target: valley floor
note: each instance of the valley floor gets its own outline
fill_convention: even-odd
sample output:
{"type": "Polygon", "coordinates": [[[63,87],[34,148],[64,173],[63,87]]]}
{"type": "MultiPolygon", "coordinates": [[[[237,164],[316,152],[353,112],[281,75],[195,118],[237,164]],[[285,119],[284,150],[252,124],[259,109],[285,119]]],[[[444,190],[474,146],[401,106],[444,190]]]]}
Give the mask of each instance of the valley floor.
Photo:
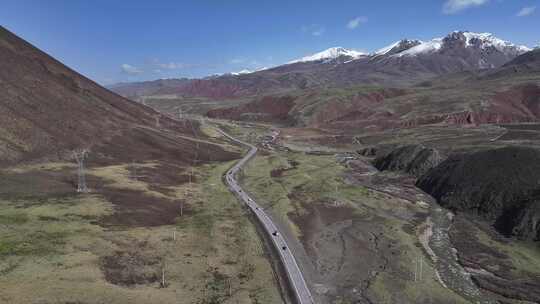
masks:
{"type": "Polygon", "coordinates": [[[190,168],[162,162],[122,163],[108,165],[90,164],[87,175],[90,194],[75,193],[76,169],[72,163],[46,163],[30,166],[11,167],[0,171],[0,287],[0,303],[7,303],[279,303],[283,301],[272,269],[262,243],[244,210],[222,182],[221,177],[233,162],[210,163],[190,168]]]}
{"type": "MultiPolygon", "coordinates": [[[[540,259],[535,249],[485,233],[486,228],[461,215],[457,217],[440,207],[435,200],[414,186],[414,178],[392,172],[379,172],[372,167],[368,159],[355,153],[342,153],[347,149],[345,145],[336,149],[324,142],[317,144],[309,143],[286,132],[280,142],[270,146],[249,163],[241,178],[244,188],[252,194],[287,234],[288,241],[303,269],[315,296],[320,303],[440,303],[523,303],[516,297],[492,288],[472,280],[471,270],[462,260],[467,257],[482,261],[487,268],[499,265],[522,275],[535,275],[540,259]],[[469,234],[470,238],[456,237],[461,233],[469,234]],[[532,265],[528,270],[523,265],[532,265]]],[[[255,141],[269,137],[271,131],[263,126],[236,127],[237,135],[255,141]]],[[[487,145],[496,144],[485,133],[499,134],[501,130],[495,129],[464,130],[487,145]]],[[[520,290],[516,285],[507,290],[520,290]]]]}
{"type": "MultiPolygon", "coordinates": [[[[191,166],[157,160],[126,163],[89,163],[87,178],[91,193],[76,194],[76,166],[72,163],[46,163],[5,168],[0,171],[0,303],[282,303],[288,301],[282,294],[275,265],[249,217],[249,213],[228,190],[221,178],[234,161],[212,162],[191,166]]],[[[498,236],[489,226],[462,215],[454,215],[438,206],[434,200],[414,186],[414,178],[394,172],[379,172],[372,166],[369,158],[354,152],[358,147],[348,138],[304,130],[278,129],[269,125],[216,121],[202,126],[202,131],[229,152],[243,153],[216,132],[212,125],[217,125],[236,137],[260,145],[259,153],[239,175],[240,184],[262,205],[282,230],[303,271],[317,303],[532,303],[518,300],[521,295],[531,295],[518,280],[510,285],[500,277],[533,279],[540,274],[540,256],[535,246],[498,236]]],[[[472,140],[478,146],[500,144],[490,139],[502,135],[500,127],[487,127],[483,129],[464,129],[466,140],[458,136],[461,130],[441,129],[442,137],[432,136],[434,142],[443,137],[454,138],[458,144],[450,148],[465,149],[472,140]]],[[[403,131],[399,138],[384,134],[360,138],[364,146],[370,140],[382,142],[426,140],[434,132],[432,128],[415,132],[403,131]]],[[[502,137],[527,132],[518,129],[507,132],[502,137]]]]}

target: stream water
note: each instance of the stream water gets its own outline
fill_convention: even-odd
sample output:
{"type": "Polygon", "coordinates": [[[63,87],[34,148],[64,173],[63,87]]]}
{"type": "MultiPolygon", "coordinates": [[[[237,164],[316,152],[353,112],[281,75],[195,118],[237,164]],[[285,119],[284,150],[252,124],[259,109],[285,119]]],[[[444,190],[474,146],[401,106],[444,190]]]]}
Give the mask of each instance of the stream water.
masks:
{"type": "Polygon", "coordinates": [[[499,302],[490,299],[483,293],[478,288],[472,280],[470,275],[458,262],[457,254],[451,243],[449,235],[449,230],[452,224],[452,214],[435,203],[430,208],[430,216],[433,223],[433,233],[429,241],[429,245],[431,249],[437,257],[436,267],[440,277],[446,286],[474,303],[489,304],[494,304],[499,302]]]}
{"type": "MultiPolygon", "coordinates": [[[[453,222],[452,220],[453,214],[436,203],[435,199],[430,197],[429,210],[429,216],[432,226],[432,233],[427,242],[432,252],[436,257],[435,265],[440,279],[445,286],[473,303],[486,304],[494,304],[498,303],[480,290],[472,280],[470,275],[462,266],[458,261],[457,252],[450,241],[449,232],[453,222]]],[[[368,162],[364,162],[364,166],[365,173],[360,175],[367,177],[380,172],[368,162]]],[[[392,183],[390,186],[394,188],[400,188],[400,186],[392,183]]],[[[422,193],[421,198],[427,196],[419,188],[418,191],[422,193]]]]}

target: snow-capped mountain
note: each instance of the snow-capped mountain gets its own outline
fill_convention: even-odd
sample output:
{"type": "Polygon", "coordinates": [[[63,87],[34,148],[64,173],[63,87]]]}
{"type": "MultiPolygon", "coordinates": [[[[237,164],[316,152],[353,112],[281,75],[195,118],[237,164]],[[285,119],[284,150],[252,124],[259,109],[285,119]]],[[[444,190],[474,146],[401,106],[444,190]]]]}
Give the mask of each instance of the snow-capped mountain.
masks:
{"type": "Polygon", "coordinates": [[[395,56],[415,56],[423,54],[427,54],[450,49],[463,48],[482,50],[487,50],[492,49],[508,55],[512,54],[516,56],[531,50],[531,49],[525,46],[517,45],[498,38],[489,33],[476,33],[464,31],[455,31],[443,38],[436,38],[430,41],[421,43],[402,52],[395,54],[395,56]]]}
{"type": "Polygon", "coordinates": [[[238,75],[247,74],[255,72],[256,71],[252,71],[247,69],[243,69],[243,70],[236,72],[232,72],[229,74],[237,76],[238,75]]]}
{"type": "Polygon", "coordinates": [[[241,70],[237,72],[228,72],[230,73],[220,74],[223,75],[231,75],[235,76],[249,74],[261,71],[268,69],[268,67],[262,67],[254,70],[246,69],[241,70]]]}
{"type": "Polygon", "coordinates": [[[435,77],[452,73],[497,68],[532,49],[500,39],[489,33],[477,33],[465,31],[454,31],[443,37],[425,41],[403,39],[369,54],[340,47],[333,48],[261,71],[245,70],[205,79],[185,80],[171,87],[162,88],[156,85],[155,91],[160,94],[182,94],[182,96],[195,96],[227,98],[293,90],[301,90],[320,86],[333,87],[342,87],[363,84],[398,86],[414,84],[435,77]]]}
{"type": "Polygon", "coordinates": [[[310,62],[321,61],[326,62],[341,58],[347,59],[348,60],[355,59],[368,55],[365,53],[340,47],[333,47],[323,51],[295,60],[288,62],[288,64],[303,62],[310,62]]]}
{"type": "MultiPolygon", "coordinates": [[[[287,64],[311,62],[321,62],[323,63],[332,62],[339,58],[341,63],[349,63],[363,58],[372,57],[407,57],[434,54],[438,53],[442,54],[462,49],[468,49],[470,53],[480,52],[490,55],[494,52],[505,57],[514,57],[524,53],[533,49],[523,46],[514,44],[496,37],[490,33],[477,33],[465,31],[455,31],[443,38],[435,38],[429,41],[414,40],[404,39],[393,43],[372,53],[368,54],[361,52],[340,47],[334,47],[312,55],[288,62],[287,64]]],[[[488,60],[481,58],[478,60],[483,62],[481,67],[489,67],[496,66],[499,64],[490,64],[488,60]]]]}
{"type": "Polygon", "coordinates": [[[498,38],[494,36],[490,33],[482,33],[462,32],[456,31],[451,35],[459,37],[461,35],[465,36],[466,46],[478,46],[482,48],[490,47],[494,47],[501,51],[511,49],[515,49],[522,52],[526,52],[532,50],[525,46],[520,45],[516,45],[512,43],[498,38]]]}
{"type": "Polygon", "coordinates": [[[403,39],[383,48],[380,49],[371,54],[371,56],[394,55],[393,54],[399,53],[403,51],[419,45],[423,43],[422,41],[418,40],[413,40],[403,39]]]}
{"type": "Polygon", "coordinates": [[[422,42],[417,45],[410,48],[404,50],[392,55],[400,57],[405,56],[415,56],[421,54],[427,54],[435,52],[441,49],[443,44],[443,38],[436,38],[432,40],[427,42],[422,42]]]}

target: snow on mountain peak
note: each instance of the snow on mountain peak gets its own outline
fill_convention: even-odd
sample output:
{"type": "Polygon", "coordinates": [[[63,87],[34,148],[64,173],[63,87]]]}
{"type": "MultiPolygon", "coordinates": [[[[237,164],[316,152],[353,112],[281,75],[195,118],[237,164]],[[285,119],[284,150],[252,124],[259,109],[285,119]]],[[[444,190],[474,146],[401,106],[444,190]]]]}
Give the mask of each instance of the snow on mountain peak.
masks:
{"type": "Polygon", "coordinates": [[[341,47],[333,47],[318,53],[288,62],[288,64],[303,62],[308,62],[325,60],[329,60],[336,59],[343,56],[347,57],[351,57],[354,59],[367,55],[367,54],[353,50],[346,49],[341,47]]]}
{"type": "Polygon", "coordinates": [[[231,72],[227,74],[229,74],[235,76],[243,75],[245,74],[249,74],[261,71],[268,69],[268,67],[262,67],[254,70],[244,69],[240,71],[236,72],[231,72]]]}
{"type": "Polygon", "coordinates": [[[374,52],[374,55],[384,55],[388,53],[391,50],[399,45],[401,41],[397,41],[389,45],[374,52]]]}
{"type": "Polygon", "coordinates": [[[512,43],[498,38],[494,36],[490,33],[484,33],[462,32],[453,32],[456,33],[461,33],[465,38],[466,46],[470,46],[479,43],[481,48],[484,48],[488,46],[492,46],[501,51],[503,51],[508,48],[514,48],[519,51],[524,52],[530,51],[531,49],[525,46],[516,45],[512,43]]]}
{"type": "MultiPolygon", "coordinates": [[[[286,64],[313,62],[320,62],[324,63],[333,62],[337,59],[347,59],[339,62],[346,63],[362,58],[394,57],[413,56],[436,53],[443,51],[462,48],[480,49],[493,48],[507,55],[516,56],[532,50],[526,46],[516,45],[496,37],[490,33],[477,33],[466,31],[455,31],[450,33],[445,38],[435,38],[429,41],[414,40],[406,39],[400,40],[369,54],[341,47],[333,47],[317,53],[295,60],[287,62],[286,64]]],[[[245,70],[228,74],[237,76],[257,72],[267,68],[263,68],[255,70],[245,70]]],[[[484,64],[480,63],[481,67],[484,64]]]]}
{"type": "Polygon", "coordinates": [[[422,54],[435,52],[441,49],[443,44],[443,38],[436,38],[432,40],[427,42],[420,42],[420,44],[406,50],[395,55],[399,57],[406,56],[415,56],[419,54],[422,54]]]}
{"type": "Polygon", "coordinates": [[[418,40],[412,40],[404,39],[402,40],[396,41],[396,42],[378,50],[371,54],[373,56],[390,55],[404,51],[423,43],[422,41],[418,40]]]}
{"type": "Polygon", "coordinates": [[[230,74],[237,76],[239,75],[252,73],[255,72],[247,69],[243,69],[243,70],[236,72],[231,72],[230,74]]]}
{"type": "Polygon", "coordinates": [[[483,49],[489,47],[493,47],[502,52],[510,51],[514,51],[518,53],[523,53],[531,50],[530,48],[513,44],[509,42],[498,38],[489,33],[477,33],[465,31],[455,31],[443,38],[436,38],[427,42],[423,42],[416,46],[397,54],[398,57],[407,56],[415,56],[419,54],[432,53],[437,51],[444,47],[448,47],[454,41],[458,41],[460,40],[464,42],[464,47],[477,47],[483,49]]]}

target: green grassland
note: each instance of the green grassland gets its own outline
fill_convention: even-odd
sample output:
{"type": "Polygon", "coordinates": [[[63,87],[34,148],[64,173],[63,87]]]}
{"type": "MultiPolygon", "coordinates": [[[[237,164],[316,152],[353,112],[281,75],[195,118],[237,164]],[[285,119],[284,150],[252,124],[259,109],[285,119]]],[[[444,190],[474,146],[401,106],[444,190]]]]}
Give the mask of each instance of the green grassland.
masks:
{"type": "Polygon", "coordinates": [[[513,240],[510,242],[502,242],[493,238],[485,232],[480,229],[474,229],[473,233],[480,244],[482,244],[494,249],[499,252],[507,256],[509,259],[513,268],[511,270],[514,276],[519,278],[529,274],[540,274],[540,245],[535,243],[513,240]]]}
{"type": "MultiPolygon", "coordinates": [[[[0,200],[0,303],[201,303],[281,303],[281,297],[273,272],[254,227],[249,221],[242,207],[221,181],[221,176],[233,163],[207,164],[194,168],[197,182],[168,186],[170,191],[161,192],[151,187],[151,183],[131,178],[127,169],[135,164],[120,164],[103,167],[94,167],[89,170],[89,179],[102,182],[90,185],[93,191],[88,194],[78,194],[72,189],[59,193],[43,193],[40,187],[30,184],[23,187],[19,184],[20,179],[43,184],[44,180],[13,178],[22,174],[29,176],[50,175],[48,179],[72,180],[77,174],[71,163],[45,164],[4,169],[0,173],[2,193],[0,200]],[[174,204],[180,200],[186,203],[182,217],[178,214],[175,225],[108,227],[102,223],[104,218],[120,216],[113,203],[100,193],[99,184],[110,189],[137,191],[146,198],[150,209],[155,199],[165,199],[174,204]],[[161,282],[164,274],[165,286],[161,282]]],[[[150,168],[157,164],[143,163],[135,166],[150,168]]]]}
{"type": "MultiPolygon", "coordinates": [[[[385,194],[362,187],[348,184],[344,180],[346,168],[336,162],[335,157],[330,155],[314,155],[290,152],[280,152],[269,155],[255,157],[249,164],[241,175],[241,181],[245,186],[264,207],[269,208],[291,229],[299,240],[302,236],[302,228],[295,223],[294,218],[306,213],[304,206],[321,202],[329,204],[335,202],[352,208],[351,219],[361,219],[372,220],[377,217],[380,221],[379,225],[383,226],[385,238],[400,248],[398,256],[393,257],[398,262],[386,272],[380,272],[372,281],[367,292],[380,303],[435,303],[468,303],[464,299],[440,284],[437,278],[432,264],[419,243],[417,233],[418,225],[408,232],[402,228],[412,224],[394,215],[405,211],[426,212],[420,206],[409,204],[385,194]],[[424,278],[416,283],[411,279],[414,269],[414,261],[420,257],[424,258],[424,278]],[[271,171],[279,168],[286,169],[279,177],[272,177],[271,171]]],[[[348,303],[344,298],[335,303],[348,303]]]]}

